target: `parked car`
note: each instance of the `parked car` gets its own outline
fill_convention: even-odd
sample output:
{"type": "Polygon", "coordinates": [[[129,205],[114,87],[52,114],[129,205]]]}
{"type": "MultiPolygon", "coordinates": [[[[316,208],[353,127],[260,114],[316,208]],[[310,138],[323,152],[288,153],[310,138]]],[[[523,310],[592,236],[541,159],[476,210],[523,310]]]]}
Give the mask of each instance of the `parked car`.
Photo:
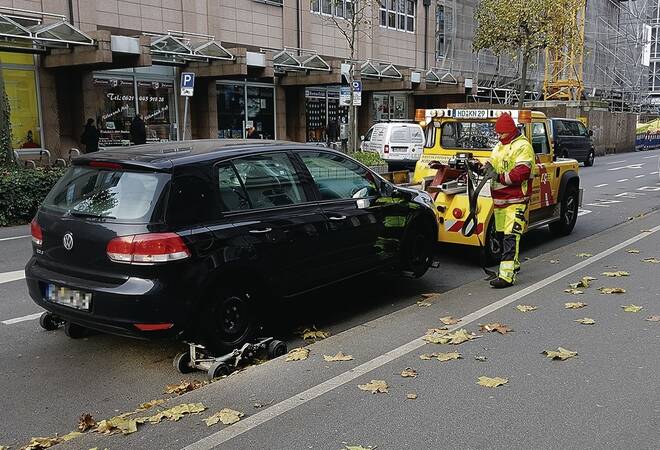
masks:
{"type": "Polygon", "coordinates": [[[552,132],[555,149],[555,154],[561,157],[575,159],[587,166],[593,166],[595,157],[595,149],[592,140],[593,130],[588,130],[584,124],[580,121],[575,119],[561,118],[551,118],[551,124],[552,132]]]}
{"type": "Polygon", "coordinates": [[[361,150],[366,151],[375,152],[379,154],[381,158],[387,162],[390,169],[403,168],[413,168],[423,152],[424,142],[424,134],[420,124],[413,123],[387,122],[389,123],[379,123],[372,126],[366,134],[362,137],[361,150]]]}
{"type": "Polygon", "coordinates": [[[233,141],[213,140],[152,144],[85,155],[77,159],[44,200],[31,225],[34,254],[25,268],[31,298],[50,313],[45,319],[66,321],[65,330],[70,337],[80,337],[87,328],[134,337],[174,336],[201,342],[214,352],[235,348],[253,337],[265,312],[280,299],[299,295],[344,279],[379,269],[397,268],[421,277],[428,269],[438,231],[433,202],[427,193],[395,186],[341,152],[314,146],[272,141],[233,141]]]}

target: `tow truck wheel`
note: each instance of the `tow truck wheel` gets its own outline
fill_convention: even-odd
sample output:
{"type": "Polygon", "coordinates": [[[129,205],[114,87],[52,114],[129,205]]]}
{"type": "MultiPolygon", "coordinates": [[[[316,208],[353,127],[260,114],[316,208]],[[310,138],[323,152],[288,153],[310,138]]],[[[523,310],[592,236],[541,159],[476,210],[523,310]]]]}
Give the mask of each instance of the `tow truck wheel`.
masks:
{"type": "Polygon", "coordinates": [[[401,254],[403,270],[412,272],[414,277],[418,278],[424,275],[433,262],[433,251],[436,241],[432,227],[428,226],[422,222],[413,222],[410,226],[409,230],[401,245],[401,254]]]}
{"type": "Polygon", "coordinates": [[[284,342],[277,340],[272,340],[268,345],[267,351],[269,359],[273,359],[283,355],[287,353],[287,346],[284,342]]]}
{"type": "Polygon", "coordinates": [[[579,204],[579,193],[578,188],[574,185],[569,185],[561,201],[560,210],[560,219],[549,224],[549,228],[552,233],[558,236],[565,236],[571,233],[577,220],[579,204]]]}
{"type": "Polygon", "coordinates": [[[88,329],[80,325],[69,322],[66,322],[64,327],[65,335],[72,339],[80,339],[86,337],[88,334],[88,329]]]}
{"type": "Polygon", "coordinates": [[[190,365],[191,360],[190,357],[190,351],[186,352],[183,352],[176,355],[173,361],[173,366],[179,373],[184,374],[190,373],[195,370],[190,365]]]}
{"type": "Polygon", "coordinates": [[[231,372],[228,366],[223,362],[214,362],[210,367],[207,373],[209,380],[212,380],[220,377],[229,375],[231,372]]]}
{"type": "Polygon", "coordinates": [[[42,328],[47,331],[53,331],[58,329],[62,325],[62,321],[52,314],[53,313],[45,312],[39,317],[39,323],[42,328]]]}
{"type": "Polygon", "coordinates": [[[488,225],[484,246],[482,250],[482,256],[485,262],[485,266],[493,266],[499,264],[501,257],[501,246],[500,242],[497,238],[495,227],[495,221],[493,216],[488,225]]]}

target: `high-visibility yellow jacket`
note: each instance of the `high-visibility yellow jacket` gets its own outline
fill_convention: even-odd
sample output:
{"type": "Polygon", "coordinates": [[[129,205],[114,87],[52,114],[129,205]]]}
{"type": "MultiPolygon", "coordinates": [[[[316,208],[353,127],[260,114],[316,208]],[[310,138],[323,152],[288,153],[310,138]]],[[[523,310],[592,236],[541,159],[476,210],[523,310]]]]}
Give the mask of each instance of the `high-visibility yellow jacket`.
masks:
{"type": "Polygon", "coordinates": [[[495,207],[504,207],[511,204],[528,202],[530,197],[535,166],[535,156],[532,146],[524,136],[520,135],[507,144],[498,143],[494,148],[491,155],[490,162],[498,175],[498,179],[491,181],[491,195],[495,207]]]}

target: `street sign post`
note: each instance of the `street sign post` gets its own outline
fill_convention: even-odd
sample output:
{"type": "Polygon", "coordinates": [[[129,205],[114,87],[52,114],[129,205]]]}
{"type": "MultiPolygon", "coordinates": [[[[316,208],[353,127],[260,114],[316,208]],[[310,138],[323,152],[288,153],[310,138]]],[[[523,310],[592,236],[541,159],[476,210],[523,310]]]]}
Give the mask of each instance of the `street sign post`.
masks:
{"type": "Polygon", "coordinates": [[[185,140],[186,129],[187,125],[189,106],[189,100],[194,94],[195,74],[190,72],[183,72],[181,75],[181,81],[180,92],[181,96],[185,97],[184,115],[182,128],[182,132],[179,134],[180,140],[185,140]]]}
{"type": "Polygon", "coordinates": [[[346,86],[341,86],[340,89],[340,106],[349,106],[351,102],[350,101],[350,87],[346,86]]]}
{"type": "Polygon", "coordinates": [[[362,104],[362,82],[360,81],[353,81],[352,83],[353,97],[353,106],[361,106],[362,104]]]}

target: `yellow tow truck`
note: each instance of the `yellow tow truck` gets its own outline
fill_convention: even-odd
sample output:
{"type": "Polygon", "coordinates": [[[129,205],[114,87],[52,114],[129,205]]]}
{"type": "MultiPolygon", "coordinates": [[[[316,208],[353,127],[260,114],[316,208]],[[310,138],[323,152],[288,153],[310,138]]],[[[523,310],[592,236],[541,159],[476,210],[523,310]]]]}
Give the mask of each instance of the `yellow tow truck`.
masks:
{"type": "Polygon", "coordinates": [[[518,127],[532,144],[536,157],[532,194],[528,211],[528,230],[547,225],[555,235],[569,235],[575,226],[582,200],[577,160],[560,158],[553,154],[553,144],[548,120],[544,113],[527,110],[479,109],[422,109],[416,111],[416,119],[425,130],[426,142],[423,154],[416,165],[412,184],[432,194],[438,213],[439,227],[438,242],[482,247],[487,265],[498,263],[501,250],[495,235],[493,204],[488,183],[481,191],[477,199],[477,215],[476,228],[470,233],[463,233],[464,225],[470,210],[466,175],[456,167],[457,159],[468,158],[486,162],[498,140],[494,129],[497,118],[504,112],[511,114],[518,127]]]}

